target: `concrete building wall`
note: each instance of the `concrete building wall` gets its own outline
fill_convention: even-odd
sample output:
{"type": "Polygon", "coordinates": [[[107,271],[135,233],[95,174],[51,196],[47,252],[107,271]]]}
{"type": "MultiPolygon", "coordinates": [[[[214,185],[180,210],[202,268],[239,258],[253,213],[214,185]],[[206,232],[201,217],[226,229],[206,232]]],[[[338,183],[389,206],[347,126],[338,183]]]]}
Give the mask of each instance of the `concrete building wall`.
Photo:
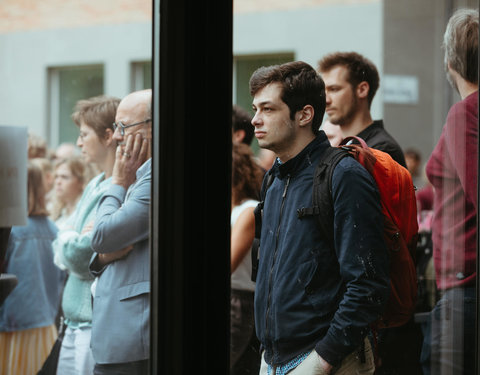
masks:
{"type": "Polygon", "coordinates": [[[151,2],[130,0],[72,1],[47,0],[40,2],[16,0],[4,0],[0,6],[0,83],[0,111],[1,115],[0,124],[5,125],[27,126],[29,130],[51,141],[49,117],[49,89],[48,74],[49,68],[102,64],[104,68],[104,94],[122,97],[131,90],[131,63],[139,61],[147,61],[151,59],[152,40],[151,31],[151,2]]]}
{"type": "MultiPolygon", "coordinates": [[[[381,77],[380,89],[372,103],[373,118],[384,118],[387,128],[404,148],[413,146],[421,150],[425,159],[429,155],[441,131],[447,110],[456,97],[446,82],[443,67],[443,54],[440,47],[445,25],[451,10],[459,6],[476,6],[477,0],[299,0],[294,2],[286,0],[234,0],[233,56],[249,56],[293,53],[295,59],[305,61],[315,67],[322,56],[332,51],[356,51],[370,58],[378,67],[381,77]],[[385,75],[417,77],[419,100],[414,104],[401,104],[384,101],[385,75]]],[[[1,124],[26,126],[39,135],[48,137],[50,132],[49,115],[48,69],[69,66],[102,64],[104,68],[104,94],[123,96],[131,90],[131,62],[151,60],[151,1],[125,0],[45,0],[41,2],[30,0],[3,0],[0,5],[0,102],[1,124]]]]}
{"type": "MultiPolygon", "coordinates": [[[[272,54],[293,53],[296,60],[303,60],[316,68],[319,60],[327,53],[337,51],[355,51],[364,55],[373,61],[381,73],[383,69],[383,55],[382,32],[383,5],[381,0],[373,1],[318,1],[313,5],[307,6],[303,0],[304,7],[293,9],[287,9],[287,4],[282,8],[282,1],[278,6],[279,10],[248,12],[239,12],[234,14],[234,34],[233,47],[235,56],[272,54]]],[[[376,117],[382,117],[383,110],[381,89],[372,103],[372,111],[376,117]]]]}
{"type": "Polygon", "coordinates": [[[384,118],[389,130],[404,148],[413,147],[419,150],[422,155],[422,162],[426,162],[438,140],[446,118],[447,113],[451,105],[460,98],[451,88],[446,79],[443,60],[444,55],[441,47],[446,25],[452,12],[459,7],[478,7],[478,1],[464,0],[457,1],[451,0],[401,0],[384,0],[384,38],[383,42],[384,60],[384,74],[388,75],[417,77],[418,83],[418,102],[413,104],[403,104],[387,102],[384,105],[384,118]]]}

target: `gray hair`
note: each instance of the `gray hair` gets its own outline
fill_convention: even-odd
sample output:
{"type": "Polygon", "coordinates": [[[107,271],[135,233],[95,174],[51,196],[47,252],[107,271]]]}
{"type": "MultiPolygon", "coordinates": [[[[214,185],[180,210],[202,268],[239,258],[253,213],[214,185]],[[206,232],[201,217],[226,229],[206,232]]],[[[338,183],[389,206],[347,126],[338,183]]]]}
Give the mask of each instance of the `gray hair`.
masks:
{"type": "Polygon", "coordinates": [[[446,71],[448,65],[460,75],[464,79],[472,83],[478,83],[478,33],[479,15],[478,10],[464,8],[456,11],[450,18],[444,35],[443,46],[445,52],[444,61],[446,71]]]}

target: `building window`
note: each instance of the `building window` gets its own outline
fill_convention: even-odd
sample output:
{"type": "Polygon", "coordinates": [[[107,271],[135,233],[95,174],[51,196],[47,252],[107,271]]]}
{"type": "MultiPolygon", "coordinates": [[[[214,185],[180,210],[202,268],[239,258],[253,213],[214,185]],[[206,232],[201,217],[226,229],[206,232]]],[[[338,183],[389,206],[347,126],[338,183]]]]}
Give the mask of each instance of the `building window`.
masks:
{"type": "Polygon", "coordinates": [[[71,118],[74,106],[78,100],[104,94],[104,70],[103,65],[91,65],[85,66],[49,68],[49,96],[50,102],[49,115],[50,139],[52,146],[65,142],[76,142],[78,134],[78,130],[71,118]]]}
{"type": "Polygon", "coordinates": [[[144,89],[148,89],[152,87],[152,66],[151,61],[146,61],[142,62],[136,62],[132,63],[131,76],[131,87],[132,91],[135,91],[144,89]]]}

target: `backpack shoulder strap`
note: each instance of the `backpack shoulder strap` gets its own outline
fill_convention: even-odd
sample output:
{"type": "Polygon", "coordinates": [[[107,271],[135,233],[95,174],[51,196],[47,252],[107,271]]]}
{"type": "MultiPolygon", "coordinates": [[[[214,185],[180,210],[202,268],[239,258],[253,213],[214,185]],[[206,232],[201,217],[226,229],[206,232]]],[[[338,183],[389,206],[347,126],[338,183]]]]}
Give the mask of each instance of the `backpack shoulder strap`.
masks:
{"type": "Polygon", "coordinates": [[[341,159],[348,156],[352,156],[347,150],[340,147],[329,147],[324,153],[319,163],[316,168],[314,175],[312,200],[313,202],[313,206],[317,208],[319,212],[317,219],[320,230],[332,248],[334,248],[334,235],[333,231],[334,225],[333,221],[334,215],[332,192],[332,178],[334,169],[341,159]]]}
{"type": "Polygon", "coordinates": [[[255,236],[252,245],[251,253],[252,267],[252,272],[251,279],[254,283],[256,280],[256,276],[258,271],[260,239],[261,235],[262,221],[263,210],[266,193],[268,189],[272,184],[275,178],[274,174],[270,170],[265,175],[262,184],[260,193],[260,197],[261,201],[259,202],[254,210],[255,222],[255,236]]]}

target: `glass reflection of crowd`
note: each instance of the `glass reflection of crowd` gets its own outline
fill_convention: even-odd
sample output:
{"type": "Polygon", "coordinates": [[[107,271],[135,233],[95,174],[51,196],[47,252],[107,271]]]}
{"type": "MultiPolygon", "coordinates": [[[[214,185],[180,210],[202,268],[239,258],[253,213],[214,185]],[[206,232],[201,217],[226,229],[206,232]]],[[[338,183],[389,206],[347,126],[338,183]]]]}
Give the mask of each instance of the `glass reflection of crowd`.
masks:
{"type": "MultiPolygon", "coordinates": [[[[98,371],[91,347],[92,318],[94,290],[92,285],[95,278],[90,268],[94,252],[91,244],[99,201],[105,195],[113,180],[113,171],[116,160],[123,164],[116,169],[117,191],[134,194],[130,188],[136,185],[135,177],[140,178],[136,168],[143,170],[142,190],[149,194],[150,146],[150,111],[151,91],[143,90],[127,96],[122,114],[132,119],[139,115],[140,121],[134,121],[136,126],[127,132],[115,125],[120,99],[103,95],[78,101],[71,118],[80,131],[76,143],[62,143],[55,149],[48,149],[46,139],[32,133],[28,134],[28,219],[26,226],[13,226],[10,235],[5,231],[8,242],[2,252],[1,273],[16,277],[16,286],[3,297],[0,306],[0,375],[36,375],[52,359],[56,368],[47,373],[68,374],[119,373],[115,369],[111,371],[107,366],[98,371]],[[60,326],[63,332],[58,342],[60,349],[55,356],[52,348],[57,339],[60,326]],[[113,139],[116,129],[119,135],[113,139]],[[120,151],[120,158],[115,155],[120,151]]],[[[103,256],[103,268],[120,259],[125,259],[138,241],[148,243],[148,234],[141,237],[137,235],[122,247],[121,252],[112,251],[103,256]]],[[[144,373],[148,348],[147,344],[136,361],[141,365],[123,366],[128,373],[144,373]],[[135,372],[137,367],[143,370],[135,372]]],[[[132,303],[140,303],[148,317],[148,306],[144,305],[149,292],[145,288],[136,299],[133,293],[131,297],[132,303]]],[[[148,274],[148,264],[142,260],[139,266],[144,272],[137,278],[145,285],[141,278],[148,274]]],[[[142,215],[148,211],[149,199],[142,199],[142,215]]],[[[149,328],[142,320],[142,332],[149,328]]],[[[148,226],[142,223],[143,232],[148,232],[148,226]]]]}
{"type": "MultiPolygon", "coordinates": [[[[92,301],[96,284],[89,266],[93,255],[91,236],[98,204],[111,184],[115,163],[120,155],[125,162],[132,156],[126,151],[119,152],[114,136],[116,131],[123,139],[127,128],[152,122],[143,115],[126,127],[120,121],[114,129],[120,99],[102,96],[79,101],[72,116],[79,129],[77,145],[64,143],[54,150],[48,149],[46,140],[34,134],[28,136],[28,217],[26,226],[11,228],[3,270],[17,276],[19,283],[0,306],[0,374],[36,374],[43,364],[56,340],[59,317],[65,320],[66,327],[58,361],[57,374],[94,374],[95,362],[91,351],[92,301]]],[[[462,98],[450,111],[440,139],[426,165],[427,182],[419,173],[420,154],[412,149],[405,151],[406,164],[417,188],[419,238],[417,250],[417,270],[419,277],[419,290],[417,312],[432,312],[424,315],[422,352],[415,364],[415,369],[421,365],[424,374],[473,374],[475,352],[474,337],[476,298],[475,284],[476,278],[478,150],[478,11],[465,11],[456,12],[449,22],[444,42],[447,77],[462,98]],[[459,51],[467,51],[468,57],[462,56],[459,51]]],[[[276,159],[266,155],[266,161],[256,160],[249,146],[252,137],[251,116],[236,105],[233,109],[232,147],[231,278],[231,374],[258,372],[262,363],[261,373],[274,373],[283,365],[261,362],[260,343],[255,335],[254,297],[256,285],[250,279],[251,266],[250,252],[255,230],[253,211],[258,202],[262,176],[276,159]]],[[[305,374],[300,370],[306,367],[311,352],[304,352],[290,363],[296,374],[305,374]]],[[[128,244],[110,259],[99,256],[100,267],[127,256],[133,247],[128,244]]],[[[322,129],[330,136],[330,130],[345,123],[326,122],[322,129]]],[[[394,374],[398,364],[394,362],[389,373],[394,374]]],[[[140,154],[140,144],[133,148],[140,154]]]]}

